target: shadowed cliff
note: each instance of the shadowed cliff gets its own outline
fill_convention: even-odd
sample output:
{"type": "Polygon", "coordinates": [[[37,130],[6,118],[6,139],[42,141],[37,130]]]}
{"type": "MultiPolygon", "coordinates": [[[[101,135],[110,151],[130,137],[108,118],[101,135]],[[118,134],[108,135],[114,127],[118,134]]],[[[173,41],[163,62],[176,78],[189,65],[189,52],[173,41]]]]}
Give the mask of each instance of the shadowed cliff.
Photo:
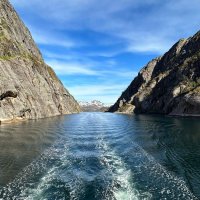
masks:
{"type": "Polygon", "coordinates": [[[183,115],[200,115],[200,31],[192,37],[187,39],[182,39],[175,44],[170,50],[161,57],[155,59],[148,63],[139,73],[129,86],[122,94],[115,104],[109,108],[109,112],[142,113],[156,113],[160,114],[183,115]]]}

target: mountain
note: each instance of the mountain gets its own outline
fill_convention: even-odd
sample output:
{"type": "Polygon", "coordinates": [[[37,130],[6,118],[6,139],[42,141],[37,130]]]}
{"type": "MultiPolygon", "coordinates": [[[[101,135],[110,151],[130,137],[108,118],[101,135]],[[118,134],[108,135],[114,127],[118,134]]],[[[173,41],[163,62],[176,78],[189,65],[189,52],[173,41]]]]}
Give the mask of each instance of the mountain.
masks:
{"type": "Polygon", "coordinates": [[[79,104],[81,108],[84,112],[102,112],[106,111],[109,107],[103,103],[97,100],[92,100],[94,101],[88,102],[80,101],[79,104]]]}
{"type": "Polygon", "coordinates": [[[0,122],[8,121],[12,120],[33,119],[41,118],[64,114],[79,112],[80,108],[76,101],[64,87],[50,66],[45,63],[40,52],[32,38],[31,34],[19,17],[8,0],[1,0],[0,3],[0,122]]]}
{"type": "Polygon", "coordinates": [[[142,113],[154,113],[159,114],[182,115],[186,116],[195,115],[200,115],[200,31],[193,36],[187,39],[182,39],[175,44],[169,51],[162,56],[154,59],[146,65],[123,93],[114,105],[109,108],[109,112],[142,113]]]}

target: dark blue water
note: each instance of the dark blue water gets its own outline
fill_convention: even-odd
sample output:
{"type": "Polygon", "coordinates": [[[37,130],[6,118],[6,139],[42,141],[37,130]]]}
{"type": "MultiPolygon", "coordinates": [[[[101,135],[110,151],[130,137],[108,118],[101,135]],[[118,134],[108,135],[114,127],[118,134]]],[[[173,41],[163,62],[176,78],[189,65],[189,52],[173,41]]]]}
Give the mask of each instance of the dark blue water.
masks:
{"type": "Polygon", "coordinates": [[[0,127],[0,199],[54,200],[58,199],[75,200],[112,200],[157,199],[200,199],[200,124],[198,118],[178,118],[158,116],[144,116],[140,115],[136,116],[104,113],[84,113],[35,121],[31,121],[12,125],[4,125],[0,127]]]}

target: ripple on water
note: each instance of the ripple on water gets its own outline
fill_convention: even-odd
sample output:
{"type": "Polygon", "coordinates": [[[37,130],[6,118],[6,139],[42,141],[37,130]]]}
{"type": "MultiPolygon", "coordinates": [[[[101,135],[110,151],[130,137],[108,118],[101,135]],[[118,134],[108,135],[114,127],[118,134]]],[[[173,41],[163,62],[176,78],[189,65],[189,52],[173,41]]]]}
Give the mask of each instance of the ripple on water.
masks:
{"type": "Polygon", "coordinates": [[[13,181],[0,190],[0,198],[7,199],[25,199],[29,200],[40,199],[74,199],[92,200],[96,199],[101,200],[121,200],[154,199],[196,199],[189,189],[184,181],[168,171],[131,138],[131,136],[134,132],[134,127],[131,122],[119,124],[122,119],[123,122],[132,118],[121,115],[87,113],[71,117],[77,122],[73,124],[69,115],[66,119],[66,123],[62,122],[62,127],[58,131],[64,131],[56,142],[41,155],[19,173],[13,181]]]}

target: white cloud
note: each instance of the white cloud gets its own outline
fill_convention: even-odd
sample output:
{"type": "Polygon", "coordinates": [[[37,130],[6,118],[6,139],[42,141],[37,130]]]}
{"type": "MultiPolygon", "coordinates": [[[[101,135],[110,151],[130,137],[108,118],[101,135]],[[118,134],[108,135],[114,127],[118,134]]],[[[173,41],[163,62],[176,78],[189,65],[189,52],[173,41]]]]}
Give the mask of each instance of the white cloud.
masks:
{"type": "Polygon", "coordinates": [[[129,37],[129,44],[126,50],[126,51],[131,52],[138,52],[142,53],[151,52],[158,54],[162,54],[164,52],[168,51],[169,47],[170,46],[174,44],[174,42],[170,40],[169,41],[166,37],[166,40],[163,35],[162,37],[164,38],[158,37],[157,39],[156,35],[154,36],[147,35],[146,38],[145,35],[147,34],[145,33],[141,33],[141,34],[134,37],[128,36],[129,35],[124,36],[128,39],[129,37]],[[143,37],[145,37],[145,39],[144,41],[143,37]]]}
{"type": "MultiPolygon", "coordinates": [[[[113,2],[109,0],[103,0],[99,1],[95,0],[50,0],[49,2],[36,0],[32,1],[22,0],[10,0],[16,7],[26,9],[33,15],[49,23],[50,28],[58,31],[61,30],[91,30],[117,37],[112,42],[114,43],[120,40],[128,45],[125,50],[133,52],[151,52],[162,53],[168,49],[178,38],[188,36],[196,31],[199,27],[198,21],[200,20],[199,9],[199,0],[193,0],[192,3],[185,0],[179,0],[175,1],[171,0],[166,1],[148,0],[131,0],[117,1],[113,2]]],[[[34,34],[35,38],[41,43],[50,44],[52,43],[65,46],[73,46],[74,42],[61,40],[57,36],[48,40],[48,37],[42,37],[34,34]]],[[[40,26],[35,28],[43,29],[47,27],[40,26]]]]}
{"type": "Polygon", "coordinates": [[[64,39],[58,39],[52,36],[47,35],[43,34],[37,34],[33,32],[32,33],[32,34],[35,40],[38,44],[47,45],[52,45],[64,47],[69,48],[76,46],[76,43],[71,40],[64,38],[66,39],[62,38],[64,39]]]}
{"type": "Polygon", "coordinates": [[[82,63],[70,62],[63,62],[55,60],[47,60],[47,64],[53,68],[58,75],[85,75],[94,76],[98,76],[98,72],[94,70],[90,69],[91,68],[87,65],[81,64],[82,63]]]}
{"type": "MultiPolygon", "coordinates": [[[[120,68],[115,66],[115,62],[111,60],[110,63],[108,60],[106,63],[85,61],[79,62],[75,60],[77,59],[70,58],[73,60],[63,59],[66,57],[62,56],[61,56],[63,60],[62,61],[58,59],[46,59],[46,63],[53,68],[58,75],[82,75],[93,76],[107,78],[113,77],[111,78],[116,78],[118,77],[131,79],[135,77],[137,74],[135,71],[121,67],[123,69],[117,69],[117,70],[114,68],[120,68]],[[113,68],[109,68],[109,66],[111,67],[113,68]]],[[[53,55],[56,56],[56,54],[53,55]]]]}
{"type": "Polygon", "coordinates": [[[47,27],[39,28],[33,26],[35,25],[31,25],[27,23],[26,25],[27,25],[36,43],[43,45],[51,45],[55,46],[64,47],[68,49],[76,47],[85,46],[86,44],[86,42],[85,41],[81,41],[70,37],[66,35],[60,34],[59,31],[56,31],[51,28],[53,27],[47,27]]]}

